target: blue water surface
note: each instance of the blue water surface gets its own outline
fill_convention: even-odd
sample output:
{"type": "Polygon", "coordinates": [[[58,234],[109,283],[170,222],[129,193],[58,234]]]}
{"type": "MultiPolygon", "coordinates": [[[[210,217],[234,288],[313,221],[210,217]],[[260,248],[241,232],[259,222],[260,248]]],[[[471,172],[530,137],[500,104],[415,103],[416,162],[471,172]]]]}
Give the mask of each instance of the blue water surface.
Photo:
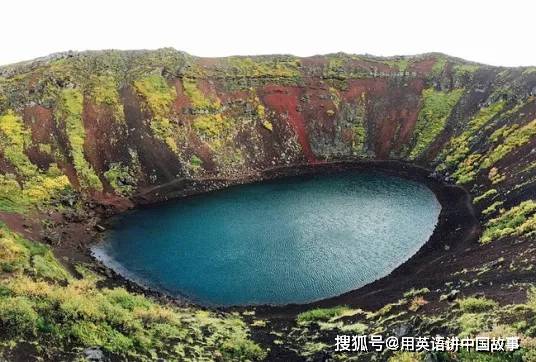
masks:
{"type": "Polygon", "coordinates": [[[360,287],[386,275],[416,252],[430,237],[438,220],[440,205],[432,191],[422,184],[372,171],[353,171],[333,174],[298,177],[234,187],[131,212],[118,217],[106,241],[94,247],[94,254],[106,264],[128,278],[170,294],[185,296],[204,305],[234,305],[302,303],[338,295],[360,287]]]}

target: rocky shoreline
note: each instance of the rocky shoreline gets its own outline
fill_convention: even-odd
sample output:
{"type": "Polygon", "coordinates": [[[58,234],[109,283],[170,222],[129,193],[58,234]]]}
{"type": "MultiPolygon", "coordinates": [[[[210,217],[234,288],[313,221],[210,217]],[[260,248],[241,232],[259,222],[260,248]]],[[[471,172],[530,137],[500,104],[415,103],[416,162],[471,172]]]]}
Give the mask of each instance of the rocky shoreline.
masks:
{"type": "MultiPolygon", "coordinates": [[[[194,187],[179,189],[185,184],[181,182],[151,190],[151,197],[158,201],[147,202],[145,197],[133,198],[141,201],[137,207],[151,207],[167,201],[163,198],[158,200],[157,195],[174,195],[167,200],[186,197],[244,183],[261,182],[272,179],[296,176],[356,170],[374,170],[423,183],[433,191],[442,207],[439,219],[433,234],[417,253],[387,276],[356,290],[334,297],[306,304],[278,306],[254,306],[259,314],[268,317],[272,314],[278,316],[286,314],[292,317],[304,310],[316,307],[326,307],[341,304],[358,305],[371,308],[390,302],[393,293],[403,291],[406,286],[420,284],[410,276],[418,277],[417,269],[431,258],[435,261],[438,252],[444,255],[447,251],[454,252],[477,242],[479,221],[475,218],[469,194],[461,187],[448,184],[431,176],[431,171],[406,163],[394,161],[374,161],[362,162],[340,161],[313,165],[303,165],[276,168],[243,178],[191,181],[194,187]]],[[[71,260],[90,260],[96,269],[108,277],[102,285],[111,286],[124,286],[133,291],[168,300],[174,300],[176,304],[202,306],[189,302],[187,298],[179,298],[141,285],[124,277],[106,266],[92,255],[90,247],[100,240],[103,231],[114,225],[108,221],[125,210],[107,210],[95,218],[87,221],[87,225],[100,225],[91,231],[94,241],[86,245],[84,251],[74,247],[71,260]]],[[[251,309],[251,306],[214,308],[225,311],[238,311],[251,309]]]]}

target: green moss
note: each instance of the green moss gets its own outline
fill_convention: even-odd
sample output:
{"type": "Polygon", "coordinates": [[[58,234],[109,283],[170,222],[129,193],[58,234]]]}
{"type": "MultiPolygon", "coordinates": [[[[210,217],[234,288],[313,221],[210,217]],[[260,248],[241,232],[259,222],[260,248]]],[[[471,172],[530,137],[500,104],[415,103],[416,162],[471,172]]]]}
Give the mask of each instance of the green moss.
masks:
{"type": "Polygon", "coordinates": [[[408,69],[410,64],[410,60],[407,58],[401,58],[399,59],[382,61],[382,63],[383,63],[389,66],[389,67],[397,69],[400,72],[404,72],[408,69]]]}
{"type": "Polygon", "coordinates": [[[7,175],[2,175],[2,187],[0,199],[5,201],[5,203],[0,202],[0,209],[15,211],[16,210],[21,211],[33,203],[38,204],[47,201],[69,186],[70,184],[66,176],[61,173],[54,164],[50,165],[50,169],[45,173],[41,171],[33,164],[25,153],[25,149],[31,144],[31,136],[30,131],[26,129],[21,118],[12,111],[0,117],[0,145],[4,153],[4,157],[12,164],[23,179],[21,186],[12,178],[7,175]]]}
{"type": "Polygon", "coordinates": [[[469,183],[473,181],[477,173],[479,165],[482,155],[477,153],[473,153],[475,154],[471,154],[458,164],[456,169],[452,176],[458,184],[465,184],[469,183]]]}
{"type": "Polygon", "coordinates": [[[257,344],[251,340],[245,338],[236,338],[232,340],[228,340],[221,346],[222,354],[225,360],[234,361],[239,361],[252,359],[255,360],[263,360],[266,356],[266,352],[257,344]]]}
{"type": "Polygon", "coordinates": [[[502,175],[496,167],[492,167],[489,172],[488,174],[488,178],[491,182],[493,186],[494,185],[503,181],[506,179],[506,175],[502,175]]]}
{"type": "Polygon", "coordinates": [[[72,338],[82,345],[87,346],[101,346],[106,350],[115,353],[119,353],[133,348],[134,341],[120,332],[105,324],[97,324],[87,321],[82,321],[72,325],[69,332],[72,338]]]}
{"type": "Polygon", "coordinates": [[[321,342],[306,342],[303,346],[300,352],[300,356],[307,357],[315,355],[315,354],[326,350],[330,348],[330,346],[325,343],[321,342]]]}
{"type": "Polygon", "coordinates": [[[533,286],[529,288],[527,292],[527,306],[529,306],[532,310],[536,311],[536,286],[533,286]]]}
{"type": "Polygon", "coordinates": [[[50,155],[52,155],[52,146],[49,144],[39,143],[38,146],[39,152],[50,155]]]}
{"type": "Polygon", "coordinates": [[[475,141],[477,133],[481,131],[496,115],[503,111],[506,102],[500,101],[480,109],[475,116],[471,118],[464,130],[460,135],[452,138],[440,157],[445,161],[438,166],[438,172],[450,168],[454,168],[453,177],[461,184],[465,184],[473,181],[481,161],[481,155],[477,153],[470,155],[470,145],[475,141]]]}
{"type": "Polygon", "coordinates": [[[438,91],[432,88],[428,88],[423,91],[422,98],[422,105],[419,114],[415,130],[414,140],[415,144],[409,155],[409,159],[415,159],[428,147],[443,130],[446,124],[448,118],[452,110],[459,100],[463,93],[463,89],[456,89],[449,92],[438,91]]]}
{"type": "Polygon", "coordinates": [[[419,362],[423,360],[422,356],[420,353],[410,352],[396,352],[393,356],[389,357],[388,362],[419,362]]]}
{"type": "Polygon", "coordinates": [[[21,297],[0,298],[0,324],[2,327],[2,331],[12,337],[27,336],[33,335],[36,329],[39,316],[33,307],[32,303],[25,298],[21,297]]]}
{"type": "Polygon", "coordinates": [[[412,288],[412,289],[408,291],[403,294],[404,298],[412,298],[417,296],[421,296],[426,294],[430,292],[431,291],[427,288],[423,288],[419,289],[412,288]]]}
{"type": "Polygon", "coordinates": [[[328,62],[324,71],[324,78],[346,79],[347,77],[344,67],[347,61],[347,60],[341,57],[334,56],[328,58],[328,62]]]}
{"type": "Polygon", "coordinates": [[[190,168],[196,171],[202,167],[203,163],[203,162],[197,155],[193,155],[190,159],[189,165],[190,163],[190,168]]]}
{"type": "Polygon", "coordinates": [[[434,76],[438,76],[442,74],[447,64],[447,58],[441,56],[437,58],[431,70],[431,74],[434,76]]]}
{"type": "Polygon", "coordinates": [[[114,190],[119,194],[125,196],[130,196],[134,191],[137,183],[136,174],[138,170],[129,168],[129,166],[124,165],[120,162],[110,164],[108,171],[104,172],[104,175],[114,190]]]}
{"type": "Polygon", "coordinates": [[[172,104],[176,97],[176,93],[175,88],[169,86],[164,78],[158,75],[151,75],[134,81],[133,85],[136,90],[144,99],[152,115],[150,122],[150,126],[155,137],[166,143],[170,149],[177,153],[178,149],[175,139],[175,128],[170,119],[171,108],[172,104]]]}
{"type": "Polygon", "coordinates": [[[342,88],[346,86],[344,82],[340,82],[349,79],[353,79],[368,78],[372,75],[370,69],[363,67],[353,65],[352,62],[359,59],[355,56],[339,53],[335,54],[331,54],[327,56],[327,62],[323,70],[323,78],[337,81],[334,85],[340,88],[342,88]]]}
{"type": "Polygon", "coordinates": [[[340,109],[339,108],[341,104],[341,97],[339,91],[333,87],[329,87],[329,91],[331,99],[336,109],[340,109]]]}
{"type": "Polygon", "coordinates": [[[536,234],[536,201],[532,200],[522,201],[519,205],[517,205],[506,211],[496,218],[492,219],[486,223],[484,231],[480,239],[480,243],[487,243],[500,238],[508,236],[527,236],[536,234]]]}
{"type": "Polygon", "coordinates": [[[497,211],[497,208],[503,205],[504,202],[502,201],[496,201],[482,211],[482,214],[485,216],[489,215],[497,211]]]}
{"type": "Polygon", "coordinates": [[[31,136],[30,131],[25,128],[21,118],[10,110],[7,114],[0,116],[0,129],[2,132],[2,136],[0,139],[4,154],[4,155],[22,176],[29,177],[35,176],[38,172],[37,168],[28,158],[24,152],[25,148],[31,143],[31,136]]]}
{"type": "Polygon", "coordinates": [[[490,311],[499,305],[494,301],[486,298],[466,297],[468,298],[461,299],[457,301],[459,307],[462,312],[467,313],[478,313],[490,311]]]}
{"type": "Polygon", "coordinates": [[[355,153],[359,154],[363,154],[365,149],[367,134],[366,128],[365,128],[363,119],[359,119],[354,123],[353,128],[353,135],[352,148],[355,153]]]}
{"type": "Polygon", "coordinates": [[[340,329],[342,332],[355,334],[360,335],[364,334],[367,331],[368,327],[367,325],[363,323],[357,322],[358,323],[347,324],[343,324],[341,328],[340,329]]]}
{"type": "Polygon", "coordinates": [[[459,337],[468,337],[473,336],[478,333],[485,329],[487,322],[487,318],[485,314],[479,313],[465,313],[458,317],[457,322],[459,326],[460,330],[459,337]]]}
{"type": "Polygon", "coordinates": [[[164,78],[159,75],[152,75],[140,79],[133,82],[134,87],[139,94],[143,97],[153,116],[157,116],[164,117],[169,115],[171,105],[176,97],[176,93],[174,88],[169,86],[164,78]]]}
{"type": "Polygon", "coordinates": [[[306,323],[318,321],[326,321],[344,314],[351,310],[346,306],[338,306],[330,308],[321,308],[313,309],[300,313],[297,317],[298,323],[306,323]]]}
{"type": "MultiPolygon", "coordinates": [[[[243,150],[236,146],[235,137],[241,126],[234,121],[242,119],[231,118],[224,113],[219,100],[215,97],[206,95],[198,88],[195,79],[183,78],[183,86],[186,94],[190,99],[192,106],[191,111],[194,115],[191,125],[192,128],[202,141],[206,143],[214,153],[213,160],[222,170],[230,170],[237,167],[241,167],[244,162],[243,150]]],[[[265,109],[254,94],[250,100],[262,125],[269,128],[271,124],[266,118],[265,109]]],[[[247,123],[254,124],[249,117],[247,123]]],[[[191,170],[196,171],[195,165],[191,170]]]]}
{"type": "Polygon", "coordinates": [[[514,150],[530,142],[535,135],[536,137],[536,119],[521,127],[517,128],[506,136],[501,143],[489,152],[484,159],[481,165],[481,168],[486,168],[490,167],[505,156],[514,150]]]}
{"type": "Polygon", "coordinates": [[[224,117],[219,113],[217,114],[206,114],[197,116],[194,120],[192,126],[204,140],[210,140],[218,137],[224,134],[231,129],[232,125],[230,119],[224,117]]]}
{"type": "Polygon", "coordinates": [[[226,58],[234,76],[257,78],[263,78],[267,77],[274,78],[282,78],[299,79],[301,75],[300,70],[299,72],[300,63],[298,59],[281,59],[265,60],[261,58],[255,58],[236,56],[226,58]]]}
{"type": "Polygon", "coordinates": [[[475,133],[480,130],[485,126],[499,113],[503,111],[506,104],[504,100],[490,104],[489,106],[481,108],[478,112],[468,123],[467,134],[468,138],[475,133]]]}
{"type": "Polygon", "coordinates": [[[41,277],[52,280],[67,280],[71,277],[67,272],[58,262],[54,257],[51,250],[47,250],[39,254],[32,256],[32,265],[34,269],[35,274],[41,277]]]}
{"type": "Polygon", "coordinates": [[[29,266],[30,256],[28,251],[13,234],[7,231],[4,225],[1,225],[0,234],[0,270],[6,272],[13,272],[29,266]]]}
{"type": "Polygon", "coordinates": [[[218,110],[221,106],[219,100],[211,98],[206,96],[201,92],[197,86],[197,83],[195,79],[183,78],[182,83],[184,90],[186,94],[189,98],[194,108],[201,110],[205,110],[214,111],[218,110]]]}
{"type": "Polygon", "coordinates": [[[253,102],[256,106],[256,114],[260,120],[261,123],[263,127],[271,132],[273,131],[273,124],[267,119],[265,106],[261,104],[259,98],[255,97],[253,102]]]}
{"type": "MultiPolygon", "coordinates": [[[[84,124],[82,119],[83,105],[83,96],[79,89],[64,89],[61,93],[55,114],[57,122],[63,121],[68,140],[71,148],[71,154],[74,166],[77,172],[79,182],[82,189],[102,191],[102,184],[91,165],[86,159],[84,154],[85,132],[84,124]]],[[[62,128],[63,124],[59,124],[59,127],[62,128]]]]}
{"type": "Polygon", "coordinates": [[[113,109],[114,119],[121,122],[124,122],[124,112],[122,103],[119,96],[117,79],[110,75],[92,75],[88,82],[89,93],[90,99],[98,105],[103,105],[111,107],[113,109]]]}
{"type": "Polygon", "coordinates": [[[15,175],[11,174],[0,174],[0,210],[8,212],[24,212],[29,205],[29,200],[23,196],[22,189],[20,185],[17,181],[15,175]]]}
{"type": "Polygon", "coordinates": [[[172,151],[176,153],[178,152],[178,148],[177,144],[175,140],[175,128],[172,124],[169,118],[166,118],[157,116],[152,119],[150,125],[151,129],[156,137],[164,142],[172,151]]]}
{"type": "Polygon", "coordinates": [[[469,80],[472,76],[480,67],[479,65],[473,64],[458,64],[453,67],[454,78],[464,81],[469,80]]]}
{"type": "Polygon", "coordinates": [[[50,280],[67,280],[69,277],[68,273],[64,270],[56,260],[48,247],[40,244],[34,244],[27,240],[12,232],[4,225],[0,223],[0,270],[11,273],[24,270],[31,271],[33,275],[39,278],[46,278],[50,280]]]}
{"type": "Polygon", "coordinates": [[[497,190],[495,189],[490,189],[478,196],[473,199],[473,203],[478,203],[481,201],[497,194],[497,190]]]}

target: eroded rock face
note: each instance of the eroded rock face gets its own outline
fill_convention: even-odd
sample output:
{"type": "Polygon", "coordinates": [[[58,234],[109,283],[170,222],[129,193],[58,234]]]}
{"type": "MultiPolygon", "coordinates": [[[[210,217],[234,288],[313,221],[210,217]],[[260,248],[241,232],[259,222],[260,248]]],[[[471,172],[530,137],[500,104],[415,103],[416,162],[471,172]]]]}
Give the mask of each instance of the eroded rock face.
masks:
{"type": "Polygon", "coordinates": [[[210,179],[245,179],[258,172],[276,167],[344,160],[378,160],[393,159],[412,162],[433,170],[436,176],[465,185],[474,197],[485,230],[481,240],[485,242],[508,236],[525,237],[535,233],[534,210],[536,147],[536,70],[532,68],[499,68],[472,63],[440,54],[430,54],[411,57],[385,58],[339,54],[301,58],[286,56],[199,58],[171,49],[153,51],[65,53],[23,64],[0,68],[0,148],[1,192],[9,197],[2,209],[57,201],[72,189],[101,203],[137,202],[139,194],[149,201],[165,197],[165,192],[155,192],[160,186],[179,181],[186,185],[210,179]],[[524,222],[511,222],[521,214],[524,222]],[[496,217],[503,218],[501,222],[487,221],[496,217]]]}

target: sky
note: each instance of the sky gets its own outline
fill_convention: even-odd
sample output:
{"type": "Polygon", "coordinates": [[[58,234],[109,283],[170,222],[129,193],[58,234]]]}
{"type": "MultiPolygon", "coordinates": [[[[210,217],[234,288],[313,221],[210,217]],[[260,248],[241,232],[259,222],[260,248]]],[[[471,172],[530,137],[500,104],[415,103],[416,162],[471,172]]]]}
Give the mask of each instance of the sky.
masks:
{"type": "Polygon", "coordinates": [[[494,1],[468,0],[390,0],[323,0],[256,0],[175,0],[85,0],[8,0],[2,2],[0,28],[0,65],[27,60],[57,52],[71,50],[124,49],[151,49],[171,47],[199,56],[255,55],[280,53],[301,56],[339,52],[380,55],[408,55],[436,51],[482,63],[505,66],[519,66],[536,65],[536,2],[527,0],[494,1]]]}

